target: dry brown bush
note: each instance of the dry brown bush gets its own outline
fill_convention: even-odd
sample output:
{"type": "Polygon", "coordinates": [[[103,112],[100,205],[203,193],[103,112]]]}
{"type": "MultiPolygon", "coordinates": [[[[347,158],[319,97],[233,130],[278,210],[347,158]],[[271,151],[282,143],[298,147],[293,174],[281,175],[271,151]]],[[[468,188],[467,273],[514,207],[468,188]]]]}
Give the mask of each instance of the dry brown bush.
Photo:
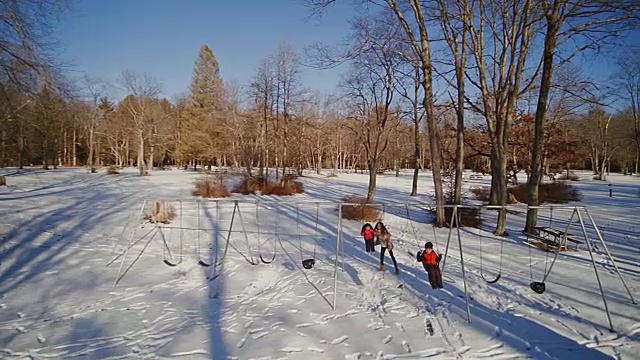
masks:
{"type": "Polygon", "coordinates": [[[107,170],[107,174],[112,175],[119,174],[117,167],[113,166],[109,166],[107,170]]]}
{"type": "Polygon", "coordinates": [[[297,194],[304,192],[304,188],[302,183],[298,181],[286,180],[287,181],[275,182],[269,181],[263,178],[257,177],[245,177],[242,182],[235,187],[232,192],[246,195],[259,193],[263,195],[268,195],[285,196],[297,194]]]}
{"type": "Polygon", "coordinates": [[[337,177],[339,176],[335,173],[331,173],[325,176],[328,178],[332,178],[337,177]]]}
{"type": "Polygon", "coordinates": [[[156,223],[157,222],[167,224],[171,222],[176,216],[176,211],[174,206],[163,201],[164,202],[155,202],[152,210],[151,214],[144,216],[145,219],[152,223],[156,223]]]}
{"type": "Polygon", "coordinates": [[[207,178],[200,179],[195,182],[195,188],[192,192],[192,196],[200,196],[204,198],[222,198],[230,196],[230,194],[226,186],[223,181],[222,177],[217,178],[213,177],[205,177],[207,178]]]}
{"type": "MultiPolygon", "coordinates": [[[[475,208],[468,208],[464,207],[458,209],[458,222],[460,225],[460,227],[469,227],[478,228],[482,224],[482,220],[480,217],[480,212],[475,208]]],[[[453,213],[453,207],[445,207],[445,218],[448,225],[451,221],[451,217],[453,213]]],[[[432,212],[433,216],[432,223],[435,223],[436,217],[436,209],[433,209],[432,212]]]]}
{"type": "Polygon", "coordinates": [[[6,177],[4,176],[0,176],[0,186],[5,186],[7,185],[6,181],[6,177]]]}
{"type": "Polygon", "coordinates": [[[350,195],[342,198],[342,202],[352,204],[342,205],[342,218],[352,220],[366,221],[370,222],[380,220],[380,212],[379,208],[373,205],[366,201],[366,199],[355,195],[350,195]]]}
{"type": "Polygon", "coordinates": [[[483,202],[487,202],[489,201],[490,189],[489,187],[472,187],[471,189],[470,187],[470,192],[475,195],[476,199],[483,202]]]}
{"type": "MultiPolygon", "coordinates": [[[[549,203],[553,203],[557,204],[562,203],[567,203],[573,201],[581,201],[581,195],[579,190],[572,185],[564,182],[557,182],[553,183],[542,183],[539,189],[539,204],[549,203]]],[[[527,199],[527,184],[521,184],[509,189],[509,193],[513,194],[518,202],[526,203],[527,199]]]]}
{"type": "Polygon", "coordinates": [[[245,195],[254,194],[262,190],[266,183],[266,179],[259,177],[251,177],[245,176],[243,180],[232,189],[232,193],[239,193],[245,195]]]}

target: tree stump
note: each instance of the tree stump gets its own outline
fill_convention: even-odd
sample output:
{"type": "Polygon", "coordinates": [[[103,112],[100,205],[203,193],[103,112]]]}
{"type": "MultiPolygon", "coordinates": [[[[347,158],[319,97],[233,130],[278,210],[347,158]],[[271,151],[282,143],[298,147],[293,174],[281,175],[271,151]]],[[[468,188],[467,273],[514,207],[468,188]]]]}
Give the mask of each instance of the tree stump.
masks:
{"type": "Polygon", "coordinates": [[[160,223],[167,224],[171,222],[175,216],[175,210],[172,205],[168,205],[164,202],[155,202],[152,209],[152,213],[145,218],[152,223],[160,223]]]}
{"type": "Polygon", "coordinates": [[[0,186],[5,186],[7,185],[6,181],[6,177],[4,176],[0,176],[0,186]]]}

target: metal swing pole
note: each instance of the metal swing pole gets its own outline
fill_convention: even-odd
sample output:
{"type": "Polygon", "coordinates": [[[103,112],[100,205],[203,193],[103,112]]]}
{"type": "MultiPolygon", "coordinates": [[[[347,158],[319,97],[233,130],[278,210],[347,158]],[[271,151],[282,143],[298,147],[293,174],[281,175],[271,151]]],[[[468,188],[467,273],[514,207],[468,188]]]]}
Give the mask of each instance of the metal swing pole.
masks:
{"type": "Polygon", "coordinates": [[[592,225],[601,243],[613,265],[617,273],[631,300],[633,304],[636,304],[632,294],[623,277],[615,261],[611,255],[605,242],[594,220],[590,214],[587,208],[583,208],[592,225]]]}
{"type": "MultiPolygon", "coordinates": [[[[124,235],[126,231],[128,226],[127,225],[131,224],[131,220],[132,214],[130,214],[128,218],[127,224],[123,229],[117,241],[115,242],[110,254],[112,258],[114,254],[117,247],[124,235]]],[[[137,225],[143,213],[146,203],[146,199],[144,199],[142,205],[138,213],[138,215],[136,218],[136,223],[132,232],[131,233],[129,240],[128,246],[130,246],[133,236],[134,236],[137,225]]],[[[109,264],[115,259],[113,259],[107,264],[109,264]]]]}
{"type": "MultiPolygon", "coordinates": [[[[226,239],[225,246],[220,264],[220,268],[217,272],[217,275],[213,278],[219,277],[223,271],[224,261],[225,260],[229,244],[230,238],[232,232],[233,224],[236,212],[238,205],[237,200],[234,204],[233,211],[226,239]]],[[[216,218],[220,219],[219,218],[219,201],[216,201],[216,218]]],[[[216,286],[216,290],[214,294],[213,293],[213,298],[218,298],[219,294],[219,286],[216,286]]],[[[217,265],[217,259],[214,268],[214,272],[217,265]]]]}
{"type": "Polygon", "coordinates": [[[574,210],[577,214],[585,239],[594,270],[599,287],[603,301],[609,324],[609,330],[613,332],[615,331],[613,326],[604,291],[602,285],[593,254],[593,251],[590,246],[588,237],[584,222],[580,213],[576,207],[574,210]]]}
{"type": "Polygon", "coordinates": [[[342,202],[338,206],[338,221],[336,243],[336,248],[334,266],[334,280],[333,303],[333,311],[336,311],[337,294],[338,274],[338,262],[339,256],[340,246],[342,235],[342,202]]]}
{"type": "Polygon", "coordinates": [[[471,319],[469,299],[467,287],[466,275],[463,256],[463,252],[461,239],[459,221],[458,217],[457,210],[458,205],[454,205],[453,209],[454,213],[452,217],[455,217],[456,229],[458,240],[459,245],[460,259],[463,282],[465,297],[467,316],[467,322],[471,324],[471,319]]]}
{"type": "MultiPolygon", "coordinates": [[[[455,218],[457,222],[457,215],[455,214],[457,211],[457,205],[454,205],[452,214],[450,220],[449,233],[448,231],[447,243],[445,248],[445,252],[441,270],[441,273],[444,273],[444,270],[448,256],[448,252],[453,229],[453,223],[455,218]]],[[[437,206],[439,205],[436,205],[436,212],[437,210],[437,206]]],[[[435,228],[434,230],[434,235],[435,233],[435,228]]],[[[432,226],[436,226],[434,225],[432,224],[432,226]]]]}

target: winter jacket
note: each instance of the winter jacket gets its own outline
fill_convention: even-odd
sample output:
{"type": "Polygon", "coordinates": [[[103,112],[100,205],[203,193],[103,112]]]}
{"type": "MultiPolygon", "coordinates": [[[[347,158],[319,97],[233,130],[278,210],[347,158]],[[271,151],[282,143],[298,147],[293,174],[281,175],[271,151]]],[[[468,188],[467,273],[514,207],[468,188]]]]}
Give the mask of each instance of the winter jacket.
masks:
{"type": "Polygon", "coordinates": [[[441,259],[441,255],[437,255],[435,251],[432,251],[428,253],[427,251],[423,251],[422,255],[425,265],[438,265],[441,259]]]}
{"type": "Polygon", "coordinates": [[[375,230],[371,228],[370,228],[362,231],[361,234],[364,238],[366,240],[371,240],[373,239],[375,234],[375,230]]]}
{"type": "Polygon", "coordinates": [[[387,234],[383,234],[379,232],[375,232],[381,246],[387,248],[388,250],[392,250],[394,246],[393,242],[391,240],[390,234],[386,233],[387,234]]]}

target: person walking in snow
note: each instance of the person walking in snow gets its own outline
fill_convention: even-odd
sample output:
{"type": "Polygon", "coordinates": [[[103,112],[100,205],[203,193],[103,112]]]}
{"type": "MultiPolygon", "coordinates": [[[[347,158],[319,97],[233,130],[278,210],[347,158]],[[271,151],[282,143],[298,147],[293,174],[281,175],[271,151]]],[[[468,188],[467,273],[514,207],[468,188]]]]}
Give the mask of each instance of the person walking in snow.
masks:
{"type": "Polygon", "coordinates": [[[418,253],[418,259],[423,265],[428,274],[429,282],[433,289],[438,289],[443,288],[442,281],[441,270],[440,272],[439,264],[442,258],[442,254],[437,254],[433,249],[433,245],[430,241],[425,244],[425,250],[418,253]]]}
{"type": "Polygon", "coordinates": [[[366,251],[367,253],[371,252],[375,252],[374,239],[375,234],[375,230],[373,228],[370,223],[365,223],[362,228],[361,230],[361,234],[364,238],[366,251]]]}
{"type": "Polygon", "coordinates": [[[375,235],[381,246],[380,261],[380,271],[384,271],[384,256],[387,249],[393,262],[396,274],[399,274],[399,269],[395,258],[393,252],[394,243],[391,240],[390,234],[385,226],[382,222],[378,222],[375,226],[375,235]]]}

